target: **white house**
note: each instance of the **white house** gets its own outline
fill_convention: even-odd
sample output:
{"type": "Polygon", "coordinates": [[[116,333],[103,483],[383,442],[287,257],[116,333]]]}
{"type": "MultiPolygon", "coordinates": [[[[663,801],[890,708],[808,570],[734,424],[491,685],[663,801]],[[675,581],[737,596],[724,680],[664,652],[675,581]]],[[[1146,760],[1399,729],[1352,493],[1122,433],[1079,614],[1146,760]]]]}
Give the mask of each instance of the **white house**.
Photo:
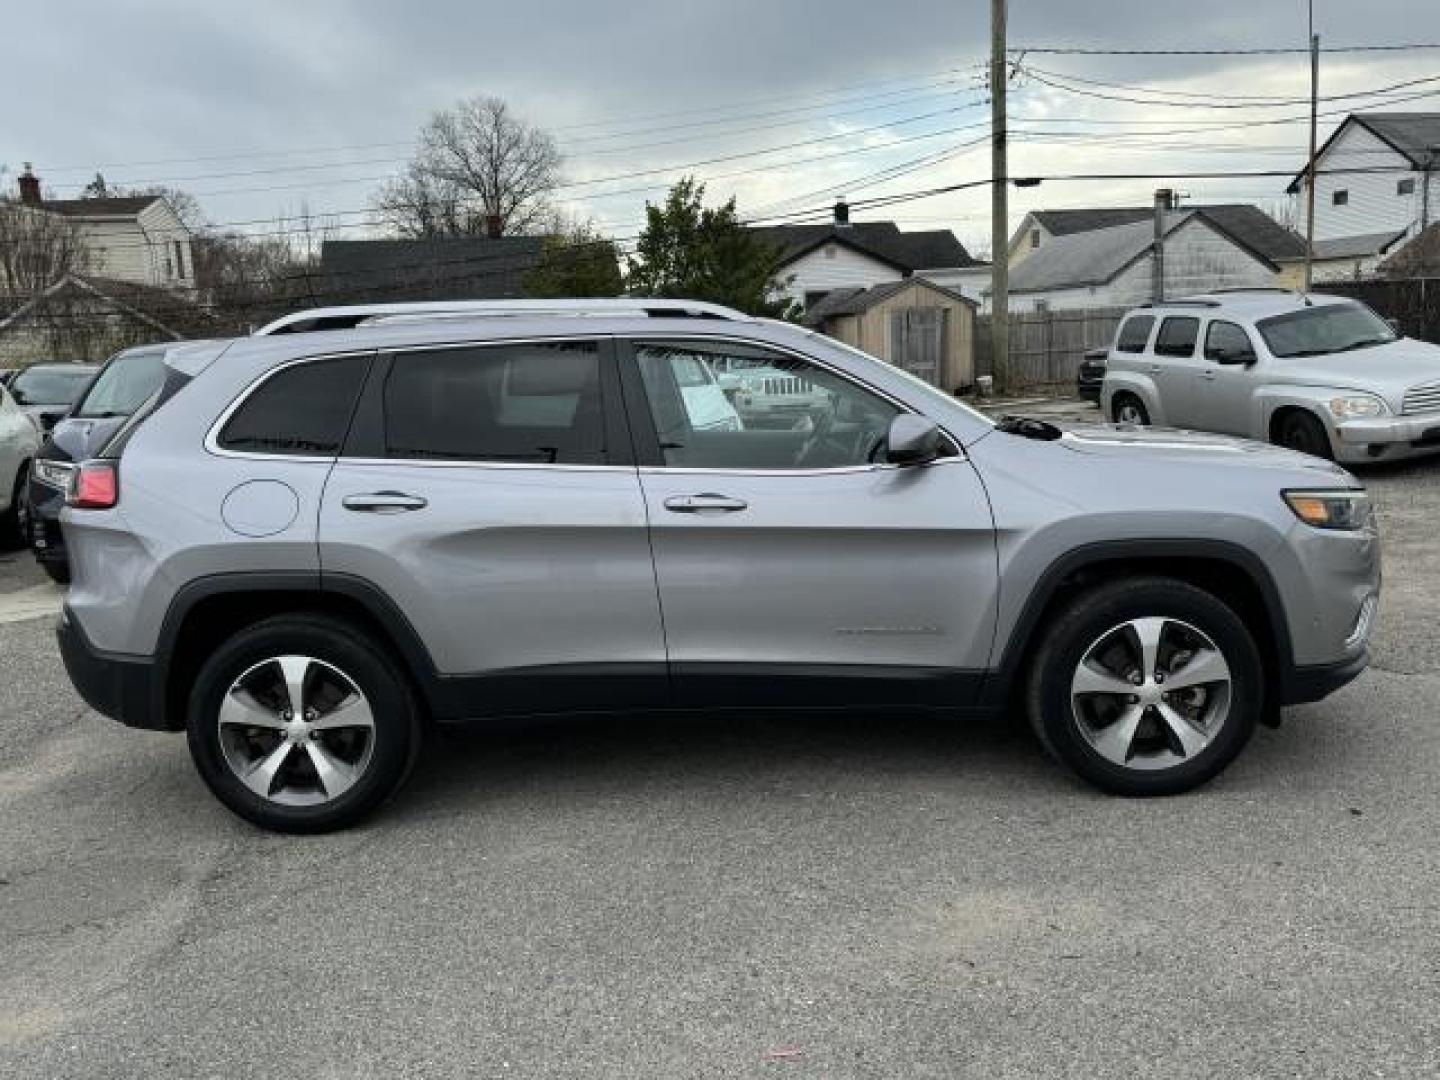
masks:
{"type": "Polygon", "coordinates": [[[831,223],[764,227],[751,230],[783,253],[775,278],[783,284],[781,293],[808,310],[833,291],[841,289],[866,289],[918,276],[955,291],[965,292],[974,287],[975,273],[988,273],[988,266],[973,259],[950,230],[902,232],[894,222],[851,223],[847,204],[838,202],[831,223]]]}
{"type": "MultiPolygon", "coordinates": [[[[1349,114],[1317,152],[1315,194],[1316,279],[1368,276],[1402,241],[1419,233],[1440,215],[1440,112],[1416,113],[1367,112],[1349,114]]],[[[1304,211],[1307,199],[1308,174],[1302,170],[1288,188],[1304,211]]]]}
{"type": "MultiPolygon", "coordinates": [[[[1011,268],[1009,282],[1011,311],[1052,311],[1131,306],[1153,299],[1154,221],[1149,220],[1051,237],[1011,268]]],[[[1179,297],[1224,288],[1274,287],[1278,264],[1217,225],[1203,210],[1169,211],[1164,226],[1164,290],[1167,297],[1179,297]]]]}
{"type": "Polygon", "coordinates": [[[163,197],[152,195],[71,199],[46,199],[41,196],[40,182],[28,166],[19,178],[20,203],[36,210],[61,215],[75,225],[90,255],[90,274],[137,285],[187,291],[194,289],[193,235],[163,197]]]}

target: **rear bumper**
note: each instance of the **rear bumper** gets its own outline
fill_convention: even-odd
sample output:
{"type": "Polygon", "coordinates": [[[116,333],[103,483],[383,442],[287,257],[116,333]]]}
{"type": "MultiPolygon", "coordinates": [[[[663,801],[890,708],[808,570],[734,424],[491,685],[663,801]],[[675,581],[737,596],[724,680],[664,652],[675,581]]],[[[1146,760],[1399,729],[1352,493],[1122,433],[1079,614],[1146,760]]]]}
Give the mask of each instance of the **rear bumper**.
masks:
{"type": "Polygon", "coordinates": [[[153,661],[144,657],[123,656],[103,652],[92,645],[68,609],[63,609],[56,628],[59,647],[66,672],[79,695],[90,708],[127,726],[159,730],[166,729],[157,668],[153,661]]]}

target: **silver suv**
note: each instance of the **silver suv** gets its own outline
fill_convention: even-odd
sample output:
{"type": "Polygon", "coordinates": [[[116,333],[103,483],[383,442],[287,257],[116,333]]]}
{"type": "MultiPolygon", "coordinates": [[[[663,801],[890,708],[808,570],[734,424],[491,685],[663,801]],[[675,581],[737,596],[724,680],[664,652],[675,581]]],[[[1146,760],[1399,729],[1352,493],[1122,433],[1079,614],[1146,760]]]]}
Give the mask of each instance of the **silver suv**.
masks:
{"type": "Polygon", "coordinates": [[[1119,423],[1165,425],[1246,436],[1350,464],[1390,461],[1440,451],[1440,347],[1404,338],[1364,304],[1339,297],[1257,289],[1201,296],[1138,308],[1124,319],[1108,358],[1101,395],[1101,409],[1119,423]]]}
{"type": "Polygon", "coordinates": [[[483,305],[460,314],[334,314],[330,329],[169,348],[165,384],[101,454],[77,468],[62,518],[75,572],[58,632],[70,678],[91,706],[134,727],[185,731],[200,775],[229,809],[268,828],[312,832],[352,822],[398,789],[428,725],[501,715],[741,707],[935,707],[961,716],[1023,707],[1049,753],[1104,790],[1135,795],[1181,792],[1214,777],[1282,706],[1322,698],[1362,671],[1379,589],[1379,549],[1365,492],[1343,469],[1312,457],[1223,437],[1109,429],[1067,434],[1032,419],[994,423],[899,370],[806,329],[690,302],[612,301],[549,305],[483,305]],[[698,359],[718,372],[760,361],[806,382],[826,405],[798,427],[695,424],[680,369],[698,359]]]}

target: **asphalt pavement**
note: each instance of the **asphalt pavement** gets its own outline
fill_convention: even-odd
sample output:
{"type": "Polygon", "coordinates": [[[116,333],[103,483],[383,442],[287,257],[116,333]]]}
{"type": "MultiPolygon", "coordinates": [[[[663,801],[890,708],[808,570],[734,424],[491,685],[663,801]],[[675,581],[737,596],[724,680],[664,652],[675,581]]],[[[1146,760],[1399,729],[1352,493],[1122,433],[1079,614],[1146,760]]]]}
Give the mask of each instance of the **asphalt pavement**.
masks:
{"type": "Polygon", "coordinates": [[[56,603],[26,556],[0,557],[0,1076],[11,1077],[1136,1077],[1412,1077],[1440,1074],[1440,726],[1440,668],[1434,630],[1440,595],[1440,461],[1366,474],[1382,512],[1387,588],[1370,672],[1325,703],[1288,710],[1280,730],[1261,729],[1241,759],[1208,788],[1179,798],[1136,802],[1099,795],[1049,764],[1021,726],[897,714],[583,721],[513,731],[456,733],[432,743],[406,790],[370,824],[339,835],[299,839],[262,833],[229,816],[200,785],[181,737],[126,730],[85,710],[64,679],[47,614],[11,618],[20,603],[56,603]]]}

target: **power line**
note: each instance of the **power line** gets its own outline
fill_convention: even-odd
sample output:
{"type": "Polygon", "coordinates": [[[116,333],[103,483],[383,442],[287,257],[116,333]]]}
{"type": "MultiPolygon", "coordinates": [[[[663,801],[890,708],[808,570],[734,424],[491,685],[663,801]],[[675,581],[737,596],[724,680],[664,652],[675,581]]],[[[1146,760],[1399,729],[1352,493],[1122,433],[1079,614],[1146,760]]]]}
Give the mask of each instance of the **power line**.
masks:
{"type": "MultiPolygon", "coordinates": [[[[1144,105],[1154,107],[1216,109],[1245,109],[1280,108],[1309,103],[1309,97],[1278,101],[1247,103],[1232,101],[1205,102],[1146,99],[1065,85],[1039,73],[1038,69],[1022,68],[1021,70],[1043,85],[1069,93],[1102,100],[1144,105]]],[[[1429,76],[1410,80],[1372,91],[1363,91],[1320,97],[1320,101],[1331,102],[1358,98],[1377,97],[1419,85],[1440,82],[1440,76],[1429,76]]],[[[1392,99],[1388,99],[1374,104],[1390,104],[1392,99]]]]}
{"type": "MultiPolygon", "coordinates": [[[[1134,48],[1125,49],[1094,47],[1046,46],[1009,47],[1007,54],[1089,55],[1096,56],[1226,56],[1309,55],[1310,49],[1293,47],[1227,48],[1134,48]]],[[[1432,50],[1440,49],[1440,43],[1404,43],[1398,44],[1331,46],[1321,48],[1321,53],[1381,53],[1432,50]]]]}

